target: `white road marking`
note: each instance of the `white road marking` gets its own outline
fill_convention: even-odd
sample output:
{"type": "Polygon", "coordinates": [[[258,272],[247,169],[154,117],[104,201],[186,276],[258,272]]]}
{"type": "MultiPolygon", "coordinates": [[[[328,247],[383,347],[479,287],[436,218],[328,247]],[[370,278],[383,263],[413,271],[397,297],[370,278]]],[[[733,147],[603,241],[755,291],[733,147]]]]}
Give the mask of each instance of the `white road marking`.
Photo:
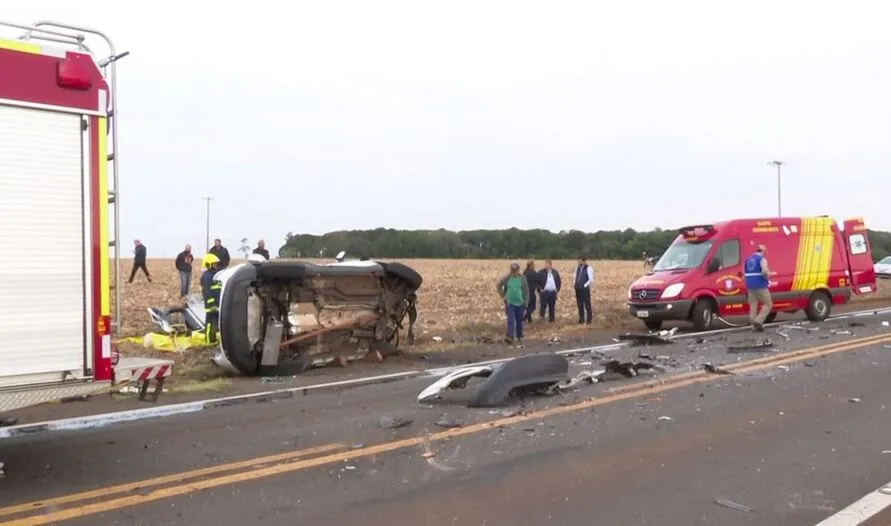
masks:
{"type": "MultiPolygon", "coordinates": [[[[513,358],[499,359],[433,369],[407,371],[318,384],[307,385],[233,396],[130,410],[12,426],[0,428],[0,440],[16,437],[30,436],[57,431],[86,429],[102,427],[117,423],[164,417],[197,412],[208,409],[258,400],[280,397],[290,397],[300,392],[379,383],[387,381],[423,377],[427,378],[444,376],[456,368],[501,363],[513,358]]],[[[630,341],[612,344],[575,348],[556,351],[557,355],[566,355],[589,352],[608,353],[631,346],[630,341]]],[[[676,335],[671,339],[682,339],[694,337],[706,337],[718,334],[747,330],[749,326],[742,326],[676,335]]],[[[891,313],[891,308],[881,308],[847,313],[831,317],[834,320],[891,313]]],[[[776,322],[765,326],[776,326],[811,323],[810,322],[776,322]]]]}
{"type": "Polygon", "coordinates": [[[857,526],[865,522],[880,513],[891,505],[891,481],[889,483],[875,491],[868,494],[859,500],[840,511],[817,524],[816,526],[857,526]]]}

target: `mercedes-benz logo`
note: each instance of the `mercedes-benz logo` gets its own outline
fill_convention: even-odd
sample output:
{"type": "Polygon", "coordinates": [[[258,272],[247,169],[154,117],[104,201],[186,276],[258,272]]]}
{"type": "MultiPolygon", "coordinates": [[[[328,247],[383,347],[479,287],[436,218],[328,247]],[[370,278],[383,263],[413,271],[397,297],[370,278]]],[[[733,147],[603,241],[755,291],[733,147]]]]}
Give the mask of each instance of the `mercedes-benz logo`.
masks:
{"type": "Polygon", "coordinates": [[[647,293],[646,290],[642,290],[641,292],[640,290],[639,297],[640,299],[644,299],[647,297],[647,293]]]}

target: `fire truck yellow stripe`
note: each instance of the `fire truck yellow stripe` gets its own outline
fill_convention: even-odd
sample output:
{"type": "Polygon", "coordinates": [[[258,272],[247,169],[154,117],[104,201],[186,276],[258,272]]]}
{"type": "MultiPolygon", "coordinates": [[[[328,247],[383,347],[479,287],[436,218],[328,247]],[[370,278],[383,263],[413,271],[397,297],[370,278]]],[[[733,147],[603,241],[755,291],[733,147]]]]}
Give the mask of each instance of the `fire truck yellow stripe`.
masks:
{"type": "Polygon", "coordinates": [[[816,230],[814,238],[819,245],[820,250],[816,254],[817,256],[812,279],[809,290],[828,286],[828,281],[831,265],[835,240],[832,229],[833,219],[826,217],[814,218],[816,225],[816,230]]]}
{"type": "Polygon", "coordinates": [[[802,217],[799,231],[799,247],[794,278],[793,283],[792,290],[802,290],[806,277],[808,257],[808,253],[807,249],[810,238],[809,233],[809,222],[808,218],[802,217]]]}
{"type": "MultiPolygon", "coordinates": [[[[108,205],[107,203],[108,195],[107,152],[107,119],[101,116],[98,120],[98,175],[100,203],[99,207],[100,285],[101,296],[100,301],[101,315],[106,316],[110,315],[109,241],[108,205]]],[[[117,273],[121,269],[115,269],[117,273]]]]}
{"type": "Polygon", "coordinates": [[[41,54],[42,50],[40,45],[29,42],[16,40],[0,39],[0,49],[4,49],[26,53],[41,54]]]}

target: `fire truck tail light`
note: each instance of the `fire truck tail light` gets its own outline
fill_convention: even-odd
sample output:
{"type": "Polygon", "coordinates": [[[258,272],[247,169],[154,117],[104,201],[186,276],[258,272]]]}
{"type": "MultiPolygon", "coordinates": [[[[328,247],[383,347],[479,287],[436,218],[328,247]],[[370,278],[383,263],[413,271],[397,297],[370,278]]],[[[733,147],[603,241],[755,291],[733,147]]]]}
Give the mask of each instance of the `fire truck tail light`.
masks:
{"type": "Polygon", "coordinates": [[[85,60],[76,58],[69,55],[69,56],[58,63],[57,74],[57,82],[60,87],[69,89],[80,90],[87,90],[91,88],[92,82],[90,71],[88,65],[85,60]]]}

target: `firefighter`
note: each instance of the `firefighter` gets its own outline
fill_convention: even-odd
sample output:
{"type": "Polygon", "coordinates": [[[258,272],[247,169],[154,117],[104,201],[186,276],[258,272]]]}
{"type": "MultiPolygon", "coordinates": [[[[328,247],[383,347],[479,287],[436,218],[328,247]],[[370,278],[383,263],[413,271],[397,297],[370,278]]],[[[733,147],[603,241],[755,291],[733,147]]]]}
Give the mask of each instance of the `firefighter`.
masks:
{"type": "Polygon", "coordinates": [[[205,338],[208,343],[216,343],[219,324],[219,310],[220,292],[222,285],[218,282],[214,281],[214,277],[219,269],[220,259],[214,253],[207,253],[204,257],[202,262],[205,269],[200,279],[205,308],[205,338]]]}

